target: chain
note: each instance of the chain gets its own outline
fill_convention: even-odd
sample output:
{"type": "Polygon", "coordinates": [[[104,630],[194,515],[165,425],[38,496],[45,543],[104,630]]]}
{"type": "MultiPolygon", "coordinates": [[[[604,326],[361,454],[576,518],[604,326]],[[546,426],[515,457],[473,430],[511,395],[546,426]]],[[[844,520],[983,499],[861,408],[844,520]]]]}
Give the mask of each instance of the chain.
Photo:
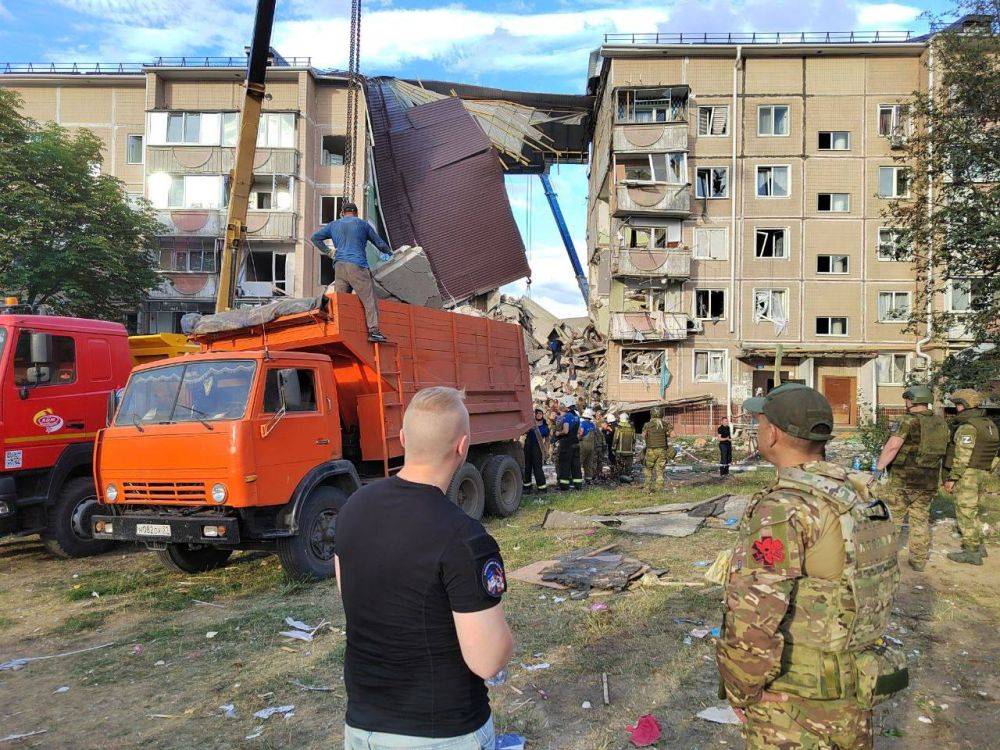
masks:
{"type": "Polygon", "coordinates": [[[361,0],[352,0],[350,37],[349,46],[347,120],[347,129],[345,145],[344,201],[355,201],[355,188],[357,175],[356,162],[356,136],[360,111],[359,94],[361,83],[359,70],[361,19],[361,0]]]}

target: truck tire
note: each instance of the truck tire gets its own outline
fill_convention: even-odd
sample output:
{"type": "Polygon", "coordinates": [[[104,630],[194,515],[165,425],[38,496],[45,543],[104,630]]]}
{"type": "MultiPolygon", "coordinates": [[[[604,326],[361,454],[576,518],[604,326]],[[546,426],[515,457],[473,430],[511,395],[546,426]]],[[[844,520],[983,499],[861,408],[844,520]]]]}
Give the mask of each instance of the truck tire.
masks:
{"type": "Polygon", "coordinates": [[[166,549],[157,551],[157,557],[164,566],[175,571],[185,573],[199,573],[211,571],[225,565],[232,554],[232,550],[222,549],[208,545],[188,544],[167,544],[166,549]]]}
{"type": "Polygon", "coordinates": [[[47,527],[42,536],[48,550],[54,555],[65,558],[83,557],[102,553],[111,549],[114,543],[110,540],[93,540],[91,528],[91,519],[100,506],[93,481],[90,477],[78,477],[65,483],[62,487],[53,506],[49,509],[47,527]]]}
{"type": "Polygon", "coordinates": [[[456,471],[446,496],[471,517],[477,520],[482,518],[485,506],[485,490],[482,476],[474,464],[467,462],[456,471]]]}
{"type": "Polygon", "coordinates": [[[314,489],[305,500],[298,519],[298,531],[294,536],[277,539],[277,552],[283,568],[289,577],[299,580],[318,581],[335,576],[335,545],[336,517],[349,498],[342,490],[331,486],[321,486],[314,489]]]}
{"type": "Polygon", "coordinates": [[[485,507],[490,514],[499,517],[507,517],[516,512],[520,505],[522,493],[522,483],[523,473],[517,461],[511,455],[505,454],[491,456],[484,465],[482,473],[485,490],[485,507]]]}

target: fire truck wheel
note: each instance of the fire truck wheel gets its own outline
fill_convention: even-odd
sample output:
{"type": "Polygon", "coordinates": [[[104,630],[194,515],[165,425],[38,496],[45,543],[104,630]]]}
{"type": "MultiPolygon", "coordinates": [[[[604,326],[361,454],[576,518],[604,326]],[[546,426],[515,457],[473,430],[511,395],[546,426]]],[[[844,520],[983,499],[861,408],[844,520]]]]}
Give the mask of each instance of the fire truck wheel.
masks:
{"type": "Polygon", "coordinates": [[[510,455],[505,454],[491,456],[483,467],[482,472],[485,489],[485,506],[487,511],[494,516],[505,517],[512,515],[520,506],[522,490],[522,470],[516,460],[510,455]]]}
{"type": "Polygon", "coordinates": [[[157,557],[164,566],[175,571],[185,573],[200,573],[213,570],[226,565],[233,551],[207,545],[191,544],[167,544],[166,549],[157,551],[157,557]]]}
{"type": "Polygon", "coordinates": [[[91,518],[100,506],[92,479],[88,477],[78,477],[65,483],[60,491],[55,503],[49,510],[47,528],[43,535],[45,545],[52,554],[65,558],[82,557],[107,552],[114,544],[109,540],[94,540],[91,531],[91,518]]]}
{"type": "Polygon", "coordinates": [[[482,518],[485,506],[485,490],[482,476],[474,464],[467,462],[456,471],[446,496],[456,504],[471,517],[477,520],[482,518]]]}
{"type": "Polygon", "coordinates": [[[298,521],[298,531],[294,536],[277,539],[277,551],[282,565],[289,577],[302,580],[320,581],[335,576],[335,547],[336,517],[347,501],[347,495],[340,489],[329,486],[320,486],[311,492],[301,509],[298,521]]]}

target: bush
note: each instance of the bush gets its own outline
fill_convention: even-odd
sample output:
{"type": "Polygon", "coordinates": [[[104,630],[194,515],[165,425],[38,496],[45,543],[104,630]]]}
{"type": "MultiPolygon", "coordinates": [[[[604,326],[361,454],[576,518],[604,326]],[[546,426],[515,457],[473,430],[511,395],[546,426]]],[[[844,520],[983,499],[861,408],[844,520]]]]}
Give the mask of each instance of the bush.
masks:
{"type": "Polygon", "coordinates": [[[864,451],[862,458],[864,462],[862,469],[868,469],[871,465],[872,461],[878,458],[882,448],[890,436],[890,421],[885,415],[880,413],[873,419],[867,411],[862,418],[854,437],[862,444],[864,451]]]}

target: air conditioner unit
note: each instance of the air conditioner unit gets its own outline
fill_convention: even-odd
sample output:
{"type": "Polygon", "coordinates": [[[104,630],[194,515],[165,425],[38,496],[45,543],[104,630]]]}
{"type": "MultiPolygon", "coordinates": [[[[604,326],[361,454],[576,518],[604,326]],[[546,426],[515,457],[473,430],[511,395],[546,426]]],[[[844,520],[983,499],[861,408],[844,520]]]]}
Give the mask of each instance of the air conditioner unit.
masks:
{"type": "Polygon", "coordinates": [[[690,319],[689,317],[687,324],[687,331],[690,333],[704,333],[704,321],[699,319],[690,319]]]}

